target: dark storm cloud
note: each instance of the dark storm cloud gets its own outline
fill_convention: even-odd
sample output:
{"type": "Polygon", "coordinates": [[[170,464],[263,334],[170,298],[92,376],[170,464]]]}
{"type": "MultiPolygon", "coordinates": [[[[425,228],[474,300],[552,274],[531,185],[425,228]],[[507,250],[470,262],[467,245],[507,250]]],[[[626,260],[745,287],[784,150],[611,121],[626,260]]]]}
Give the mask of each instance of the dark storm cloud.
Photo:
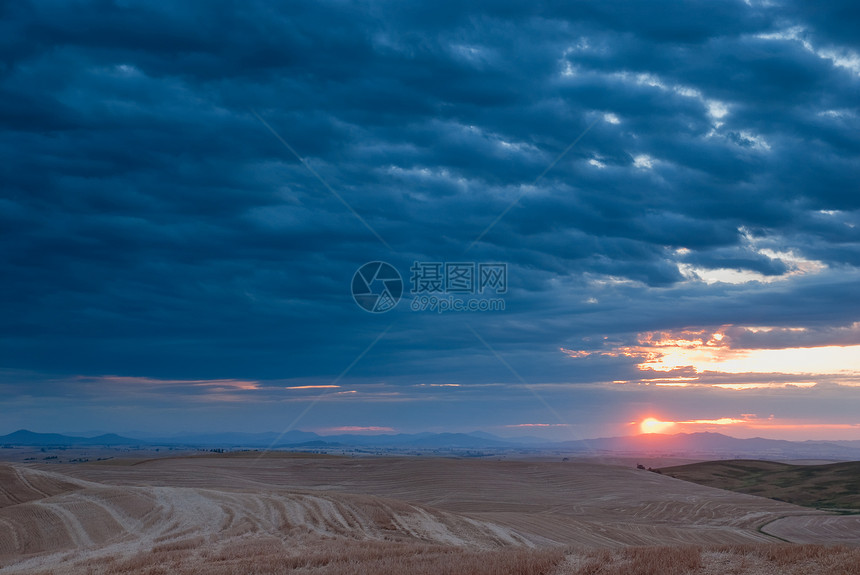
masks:
{"type": "Polygon", "coordinates": [[[855,296],[860,250],[860,123],[856,101],[859,76],[854,5],[648,2],[405,4],[396,2],[336,3],[191,2],[178,4],[3,2],[0,107],[3,191],[1,200],[0,366],[63,376],[114,374],[158,378],[279,380],[291,378],[335,379],[386,327],[392,328],[349,373],[357,378],[382,378],[395,385],[437,381],[518,382],[494,351],[527,381],[606,381],[632,374],[633,362],[573,362],[558,349],[598,346],[604,337],[632,339],[638,331],[700,325],[838,326],[860,320],[855,296]],[[407,279],[412,261],[504,261],[510,265],[506,312],[438,315],[409,312],[407,302],[383,317],[363,313],[348,296],[352,274],[364,261],[389,260],[407,279]],[[390,245],[383,245],[255,118],[256,112],[390,245]],[[776,281],[734,285],[694,281],[687,268],[704,277],[713,270],[729,269],[776,281]],[[514,201],[516,205],[467,252],[467,247],[514,201]],[[535,179],[587,130],[581,140],[539,180],[535,179]]]}

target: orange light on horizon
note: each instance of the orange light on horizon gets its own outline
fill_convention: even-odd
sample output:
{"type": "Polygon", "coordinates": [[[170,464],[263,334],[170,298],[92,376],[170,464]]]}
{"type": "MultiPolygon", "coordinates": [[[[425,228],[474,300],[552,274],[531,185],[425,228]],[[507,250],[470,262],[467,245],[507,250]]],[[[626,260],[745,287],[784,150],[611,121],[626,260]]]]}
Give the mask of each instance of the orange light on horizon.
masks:
{"type": "Polygon", "coordinates": [[[732,437],[757,437],[764,431],[774,431],[778,436],[765,435],[766,437],[787,439],[793,431],[793,439],[857,439],[856,433],[860,431],[860,422],[827,422],[829,423],[784,419],[777,419],[772,415],[766,418],[760,418],[754,414],[744,414],[739,417],[722,417],[711,419],[697,419],[673,421],[664,421],[651,416],[639,421],[631,421],[629,425],[638,425],[641,434],[678,433],[690,433],[725,428],[732,437]],[[829,434],[833,432],[844,432],[837,437],[829,434]]]}
{"type": "Polygon", "coordinates": [[[647,434],[656,433],[660,433],[674,426],[676,422],[669,422],[661,421],[652,417],[650,417],[643,420],[640,424],[640,428],[641,432],[647,434]]]}
{"type": "Polygon", "coordinates": [[[661,433],[676,426],[680,426],[682,431],[685,426],[722,426],[744,424],[748,424],[749,420],[726,417],[715,419],[704,419],[680,421],[663,421],[653,417],[647,417],[639,424],[641,432],[645,434],[656,433],[661,433]]]}

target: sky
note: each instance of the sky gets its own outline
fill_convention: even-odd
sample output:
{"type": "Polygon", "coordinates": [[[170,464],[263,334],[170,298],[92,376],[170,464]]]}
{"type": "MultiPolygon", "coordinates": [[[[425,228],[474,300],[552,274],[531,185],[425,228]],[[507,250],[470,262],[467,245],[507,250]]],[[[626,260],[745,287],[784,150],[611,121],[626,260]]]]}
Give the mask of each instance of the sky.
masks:
{"type": "Polygon", "coordinates": [[[0,431],[164,433],[222,431],[413,432],[472,431],[569,439],[638,433],[716,431],[739,437],[860,439],[860,5],[853,0],[812,3],[799,1],[365,2],[146,2],[142,1],[0,2],[0,431]]]}

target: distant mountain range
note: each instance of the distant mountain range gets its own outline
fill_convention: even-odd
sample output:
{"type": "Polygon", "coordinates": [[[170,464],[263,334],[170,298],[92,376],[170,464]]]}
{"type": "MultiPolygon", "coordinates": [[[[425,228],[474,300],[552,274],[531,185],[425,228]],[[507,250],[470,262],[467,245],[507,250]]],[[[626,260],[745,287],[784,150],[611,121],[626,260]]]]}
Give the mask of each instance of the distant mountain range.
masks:
{"type": "Polygon", "coordinates": [[[139,440],[127,438],[114,434],[105,434],[89,438],[50,433],[37,433],[26,430],[19,430],[8,435],[0,436],[0,445],[25,446],[106,446],[139,445],[148,443],[139,440]]]}
{"type": "Polygon", "coordinates": [[[441,450],[488,450],[551,451],[568,454],[614,454],[735,458],[860,460],[860,441],[790,441],[759,438],[741,439],[710,432],[671,435],[653,434],[557,442],[550,442],[531,437],[502,438],[485,432],[360,435],[352,434],[322,436],[315,433],[295,430],[284,433],[238,433],[186,434],[167,437],[152,437],[145,440],[108,434],[86,437],[21,430],[0,437],[0,446],[80,447],[157,446],[245,448],[288,448],[328,449],[347,448],[441,450]]]}

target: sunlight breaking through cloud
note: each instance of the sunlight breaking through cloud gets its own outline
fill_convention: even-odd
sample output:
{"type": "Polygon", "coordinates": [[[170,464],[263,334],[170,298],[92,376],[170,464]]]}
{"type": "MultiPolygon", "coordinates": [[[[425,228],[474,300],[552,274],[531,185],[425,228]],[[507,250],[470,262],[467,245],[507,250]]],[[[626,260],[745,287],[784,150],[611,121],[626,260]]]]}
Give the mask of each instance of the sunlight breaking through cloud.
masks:
{"type": "MultiPolygon", "coordinates": [[[[698,330],[685,330],[674,332],[650,332],[639,335],[636,345],[618,345],[606,350],[592,351],[560,348],[567,357],[583,359],[593,356],[634,358],[638,370],[650,373],[663,372],[668,374],[685,370],[697,375],[669,375],[665,378],[649,377],[637,379],[637,383],[652,384],[661,387],[688,387],[702,384],[701,376],[715,373],[744,375],[763,374],[797,375],[806,376],[828,374],[860,377],[860,345],[789,346],[780,348],[744,348],[733,341],[745,334],[768,334],[773,328],[756,326],[746,327],[724,326],[720,331],[698,330]],[[735,335],[729,338],[726,333],[730,327],[735,335]]],[[[707,383],[711,386],[731,390],[778,388],[789,386],[800,387],[814,387],[817,382],[810,380],[801,381],[745,382],[742,376],[739,381],[707,383]]],[[[782,333],[802,333],[804,328],[782,328],[782,333]]],[[[614,383],[629,383],[629,380],[615,380],[614,383]]]]}

